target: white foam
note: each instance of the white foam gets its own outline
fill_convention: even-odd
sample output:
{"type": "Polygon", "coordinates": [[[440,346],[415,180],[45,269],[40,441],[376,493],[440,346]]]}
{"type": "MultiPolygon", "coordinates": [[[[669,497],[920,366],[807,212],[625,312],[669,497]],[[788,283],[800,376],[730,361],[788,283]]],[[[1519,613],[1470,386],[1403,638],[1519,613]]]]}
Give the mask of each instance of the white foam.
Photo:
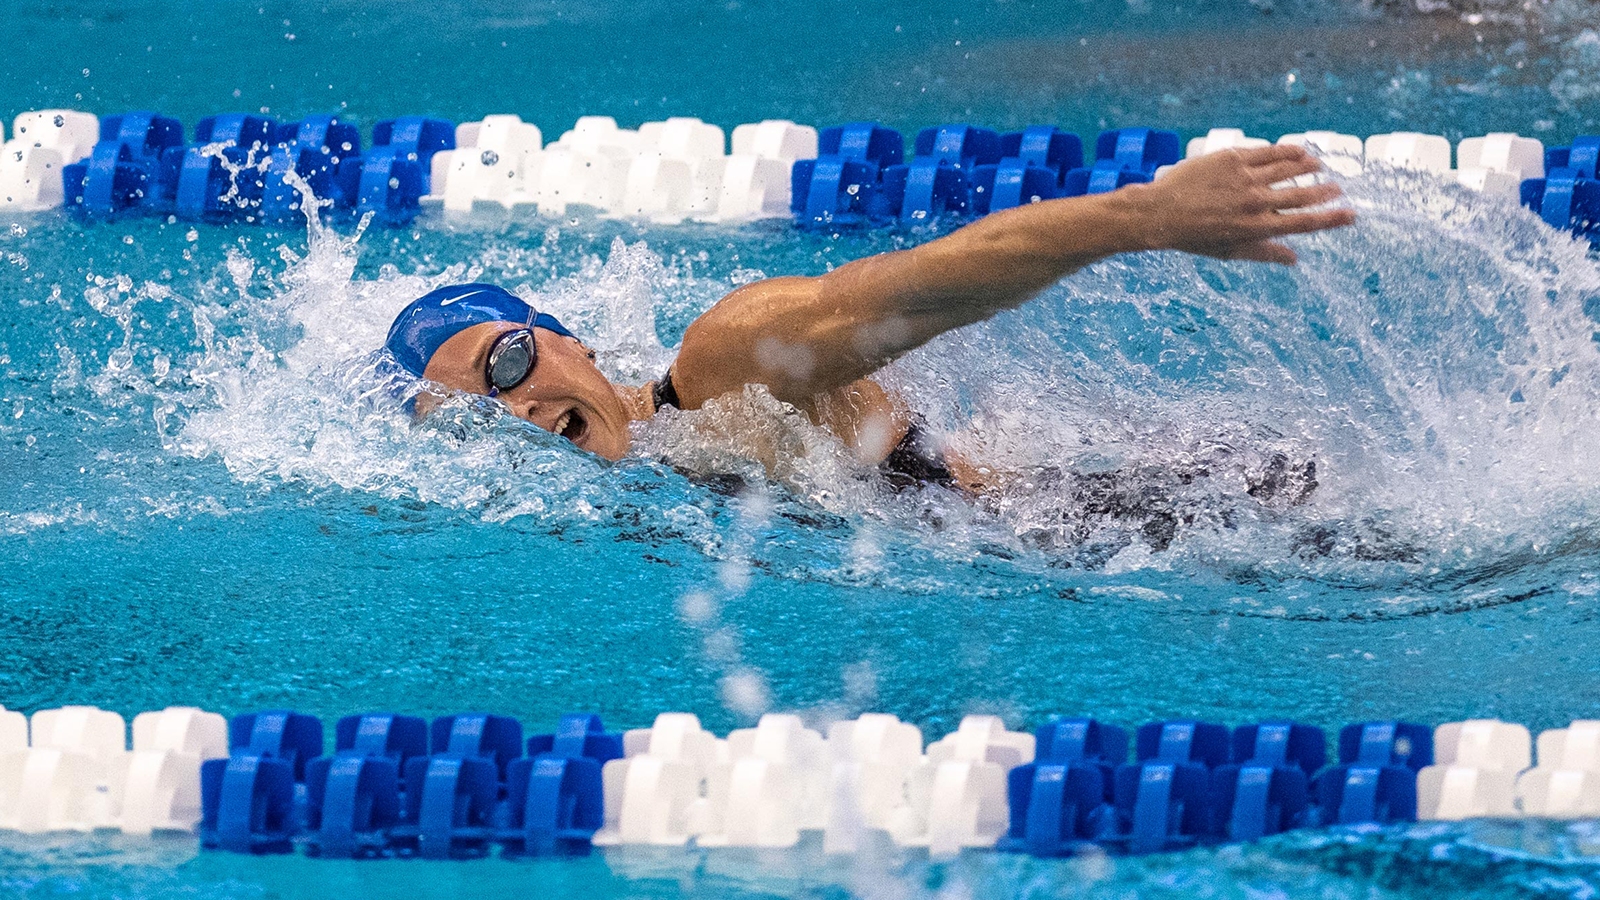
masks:
{"type": "MultiPolygon", "coordinates": [[[[527,518],[556,527],[636,514],[704,553],[725,553],[714,510],[723,500],[656,463],[695,477],[734,474],[753,484],[783,483],[778,502],[837,515],[839,527],[804,525],[815,548],[767,570],[815,579],[943,591],[979,547],[1003,548],[1018,571],[1045,571],[1062,558],[1115,571],[1199,566],[1345,579],[1481,564],[1553,545],[1591,519],[1600,481],[1585,455],[1600,383],[1583,301],[1600,290],[1600,273],[1581,247],[1509,205],[1429,176],[1386,169],[1345,181],[1363,216],[1357,229],[1293,240],[1303,259],[1296,271],[1159,254],[1094,265],[1021,309],[939,339],[881,374],[925,417],[928,433],[1012,480],[976,504],[936,488],[896,493],[832,436],[757,388],[635,427],[638,462],[610,467],[511,417],[490,400],[458,398],[415,427],[378,383],[368,358],[402,304],[436,285],[487,277],[523,294],[582,334],[610,378],[635,385],[659,376],[674,356],[658,334],[658,316],[681,323],[757,272],[707,279],[693,251],[665,261],[648,243],[619,241],[597,254],[587,234],[552,229],[536,244],[476,235],[462,256],[357,273],[365,235],[342,236],[313,224],[307,247],[276,262],[240,251],[196,297],[115,275],[92,284],[85,299],[127,337],[80,377],[105,404],[148,403],[173,453],[217,459],[246,484],[339,490],[444,506],[495,521],[527,518]],[[1303,504],[1251,493],[1279,455],[1293,466],[1315,461],[1317,488],[1303,504]],[[139,325],[176,307],[192,336],[192,353],[157,366],[139,325]],[[871,567],[856,564],[855,534],[870,526],[881,551],[871,567]],[[1117,494],[1144,499],[1145,512],[1122,517],[1104,508],[1117,494]],[[639,477],[666,488],[641,497],[620,485],[639,477]],[[1151,543],[1166,528],[1167,550],[1151,543]]],[[[32,527],[12,515],[0,528],[32,527]]]]}

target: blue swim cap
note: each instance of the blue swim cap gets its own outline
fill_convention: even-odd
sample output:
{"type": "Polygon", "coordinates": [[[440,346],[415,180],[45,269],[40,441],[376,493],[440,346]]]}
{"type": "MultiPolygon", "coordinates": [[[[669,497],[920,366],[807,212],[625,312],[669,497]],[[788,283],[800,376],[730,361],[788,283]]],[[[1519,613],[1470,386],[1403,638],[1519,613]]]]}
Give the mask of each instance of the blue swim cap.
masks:
{"type": "Polygon", "coordinates": [[[438,288],[407,305],[394,320],[384,346],[399,364],[413,375],[421,377],[430,359],[447,340],[469,327],[483,323],[504,321],[526,323],[532,317],[532,325],[569,337],[574,336],[554,317],[543,313],[533,316],[533,309],[524,301],[500,287],[487,284],[466,284],[438,288]]]}

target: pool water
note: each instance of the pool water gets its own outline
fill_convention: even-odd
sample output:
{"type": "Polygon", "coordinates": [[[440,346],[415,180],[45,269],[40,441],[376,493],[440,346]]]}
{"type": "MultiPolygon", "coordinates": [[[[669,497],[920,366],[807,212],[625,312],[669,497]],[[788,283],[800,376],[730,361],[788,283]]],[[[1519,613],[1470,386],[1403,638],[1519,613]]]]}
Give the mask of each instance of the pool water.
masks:
{"type": "MultiPolygon", "coordinates": [[[[634,458],[608,466],[482,404],[460,400],[413,428],[375,384],[369,357],[398,307],[438,283],[485,279],[528,292],[594,345],[608,375],[638,383],[661,374],[686,323],[734,286],[767,274],[815,274],[855,257],[927,240],[937,230],[802,232],[784,222],[660,228],[590,218],[425,220],[408,229],[222,227],[137,219],[83,225],[57,213],[13,217],[0,248],[0,604],[0,704],[24,710],[84,702],[125,713],[183,703],[229,713],[285,706],[325,716],[388,708],[425,716],[482,708],[545,724],[569,709],[599,710],[611,726],[642,727],[660,710],[692,710],[719,732],[776,709],[827,718],[887,710],[938,736],[975,710],[1030,728],[1057,711],[1129,723],[1184,716],[1222,721],[1506,718],[1539,729],[1599,716],[1600,467],[1592,447],[1600,401],[1600,262],[1523,211],[1422,176],[1377,172],[1345,183],[1363,217],[1355,229],[1296,241],[1303,263],[1293,271],[1156,254],[1098,264],[1015,312],[937,340],[884,375],[956,447],[1034,476],[977,506],[936,488],[898,491],[759,391],[639,427],[634,458]],[[1278,460],[1316,463],[1317,489],[1301,504],[1258,500],[1249,487],[1278,460]],[[1073,491],[1104,476],[1146,500],[1142,514],[1114,516],[1073,491]]],[[[613,114],[625,126],[685,113],[725,126],[777,116],[820,125],[871,117],[901,129],[965,120],[1002,129],[1048,122],[1085,135],[1119,125],[1288,131],[1522,132],[1554,145],[1600,128],[1600,41],[1592,2],[1435,11],[1304,2],[669,3],[268,3],[197,10],[167,3],[19,3],[0,76],[0,110],[153,108],[185,120],[228,110],[467,119],[514,111],[554,138],[581,114],[613,114]]],[[[578,861],[360,864],[196,854],[192,840],[0,836],[0,895],[424,896],[554,889],[598,896],[1588,896],[1600,885],[1600,848],[1584,823],[1297,833],[1260,844],[1133,859],[1052,862],[981,854],[935,865],[911,856],[620,852],[578,861]]]]}

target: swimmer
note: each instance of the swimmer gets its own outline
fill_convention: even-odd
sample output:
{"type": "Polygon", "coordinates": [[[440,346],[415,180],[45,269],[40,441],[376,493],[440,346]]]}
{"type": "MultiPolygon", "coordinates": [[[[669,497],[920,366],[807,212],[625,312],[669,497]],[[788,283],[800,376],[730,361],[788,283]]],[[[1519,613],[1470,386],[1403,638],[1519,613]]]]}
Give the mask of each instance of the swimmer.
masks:
{"type": "Polygon", "coordinates": [[[445,389],[493,397],[518,416],[610,461],[630,451],[630,422],[649,418],[666,406],[691,411],[716,398],[759,384],[824,427],[892,478],[947,486],[978,495],[989,487],[980,468],[934,446],[912,412],[870,377],[879,369],[944,332],[982,321],[1021,304],[1083,267],[1116,254],[1171,249],[1215,258],[1295,265],[1298,257],[1280,238],[1351,225],[1353,210],[1323,207],[1343,194],[1335,183],[1289,187],[1285,181],[1320,171],[1320,163],[1300,147],[1282,145],[1212,154],[1180,163],[1160,180],[1103,194],[1045,201],[995,213],[921,246],[860,259],[817,277],[777,277],[741,286],[688,325],[675,361],[658,381],[638,386],[612,384],[594,363],[594,353],[555,319],[500,288],[478,284],[440,288],[409,304],[395,319],[385,346],[402,368],[445,389]]]}

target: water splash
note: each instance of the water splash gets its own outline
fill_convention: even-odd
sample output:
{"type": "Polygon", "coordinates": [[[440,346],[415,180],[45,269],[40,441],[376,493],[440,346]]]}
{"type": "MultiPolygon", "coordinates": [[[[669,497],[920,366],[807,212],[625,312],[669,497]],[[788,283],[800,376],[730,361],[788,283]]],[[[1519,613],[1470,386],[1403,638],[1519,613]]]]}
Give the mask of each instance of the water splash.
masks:
{"type": "MultiPolygon", "coordinates": [[[[794,577],[937,591],[959,582],[977,554],[1015,572],[1071,579],[1134,572],[1415,586],[1587,549],[1600,489],[1585,448],[1600,406],[1600,376],[1588,308],[1600,298],[1600,268],[1584,248],[1516,208],[1415,173],[1375,171],[1346,185],[1364,217],[1357,228],[1301,241],[1302,266],[1292,271],[1159,254],[1109,261],[1077,275],[1022,309],[936,340],[883,373],[954,453],[988,470],[994,485],[974,501],[941,488],[897,489],[830,435],[758,388],[635,426],[636,457],[613,466],[579,452],[482,398],[456,397],[422,422],[411,421],[372,354],[403,303],[441,284],[485,277],[485,257],[504,267],[507,246],[492,240],[476,261],[360,272],[364,234],[338,235],[312,217],[305,249],[279,248],[276,264],[230,248],[217,275],[192,296],[122,275],[97,279],[84,296],[122,337],[85,383],[105,405],[149,404],[170,454],[221,463],[247,486],[352,492],[560,534],[583,528],[632,529],[716,558],[733,553],[728,498],[754,489],[773,495],[781,539],[749,549],[762,567],[794,577]],[[165,332],[160,346],[140,343],[151,322],[165,332]]],[[[657,319],[685,319],[753,272],[717,279],[618,238],[604,255],[567,249],[554,228],[516,266],[542,276],[510,287],[583,333],[610,378],[635,384],[661,373],[672,358],[657,319]]],[[[63,372],[80,365],[65,349],[63,372]]]]}

